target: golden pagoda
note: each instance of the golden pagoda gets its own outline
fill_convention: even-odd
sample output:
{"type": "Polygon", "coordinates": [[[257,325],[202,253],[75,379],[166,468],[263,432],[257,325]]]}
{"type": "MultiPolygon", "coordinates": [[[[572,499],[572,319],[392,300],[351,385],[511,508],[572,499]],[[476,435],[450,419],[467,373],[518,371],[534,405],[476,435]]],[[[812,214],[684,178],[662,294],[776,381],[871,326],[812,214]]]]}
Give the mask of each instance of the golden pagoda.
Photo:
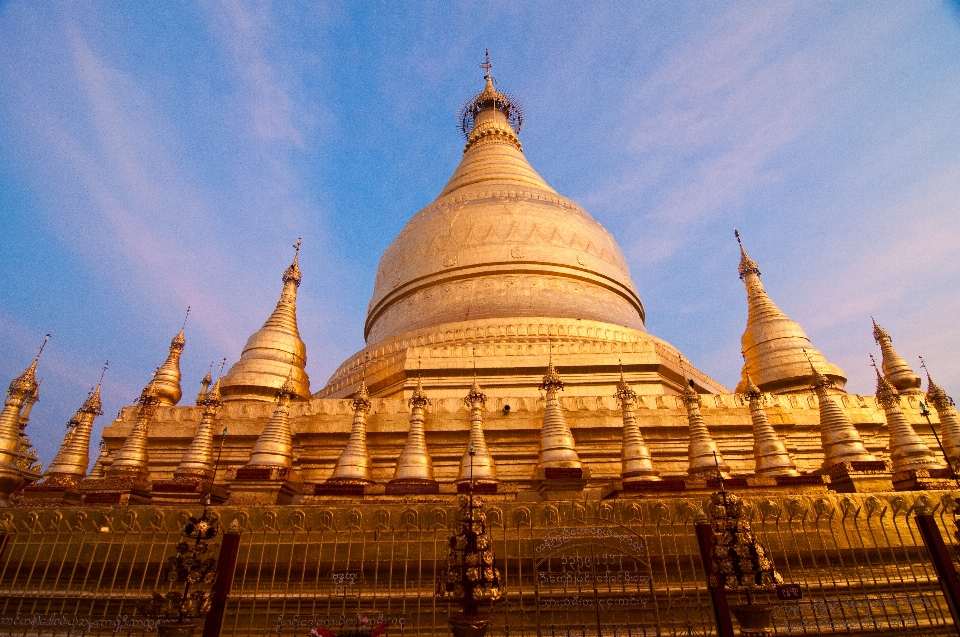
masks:
{"type": "Polygon", "coordinates": [[[813,361],[826,377],[830,379],[835,390],[842,390],[847,380],[840,368],[828,362],[820,352],[813,348],[808,337],[799,324],[788,318],[770,298],[762,285],[759,265],[744,250],[739,232],[734,230],[740,248],[741,258],[738,269],[739,275],[746,288],[748,307],[748,316],[746,329],[742,337],[742,354],[744,358],[743,377],[737,388],[738,393],[746,393],[746,375],[750,374],[760,391],[782,393],[807,391],[810,384],[809,361],[813,361]]]}
{"type": "Polygon", "coordinates": [[[286,382],[292,391],[291,398],[301,399],[310,397],[309,379],[305,371],[306,361],[306,347],[300,337],[297,324],[296,305],[297,291],[302,279],[298,261],[301,242],[298,238],[295,246],[295,255],[292,263],[282,274],[283,288],[275,309],[263,326],[248,339],[237,363],[231,367],[221,384],[221,391],[224,401],[245,400],[273,401],[279,390],[286,382]]]}
{"type": "MultiPolygon", "coordinates": [[[[509,600],[489,615],[499,634],[720,634],[706,618],[721,591],[700,565],[709,563],[710,517],[724,519],[712,492],[723,491],[722,503],[742,502],[754,530],[776,546],[774,556],[755,554],[757,563],[784,560],[815,601],[781,614],[783,633],[837,634],[857,627],[817,609],[868,598],[883,610],[851,605],[870,634],[903,628],[895,620],[921,619],[929,635],[948,634],[947,614],[919,536],[902,532],[934,506],[955,507],[960,500],[919,402],[917,383],[879,325],[873,330],[884,356],[875,396],[848,394],[844,372],[813,347],[803,329],[777,307],[761,284],[759,267],[740,243],[738,272],[746,288],[747,324],[741,341],[744,366],[736,393],[686,363],[676,348],[646,331],[646,310],[615,238],[578,205],[553,190],[527,161],[519,136],[525,117],[519,101],[499,88],[487,62],[482,90],[469,99],[457,117],[466,142],[459,164],[437,198],[411,217],[380,259],[363,330],[366,347],[344,360],[321,389],[312,395],[295,307],[301,282],[298,240],[275,308],[226,374],[204,376],[197,399],[181,405],[180,363],[185,343],[183,327],[139,399],[104,429],[100,454],[88,473],[88,442],[99,407],[100,384],[81,409],[45,479],[30,489],[22,466],[24,409],[36,396],[36,360],[10,387],[0,421],[0,493],[24,491],[4,518],[9,540],[3,551],[25,564],[22,577],[6,570],[4,593],[27,618],[89,597],[102,627],[129,616],[146,627],[123,626],[131,634],[174,634],[134,613],[134,603],[165,580],[160,556],[188,530],[223,531],[217,571],[205,635],[307,634],[306,620],[317,634],[448,634],[456,610],[436,594],[460,582],[498,582],[485,601],[509,600]],[[74,490],[55,501],[30,495],[61,481],[74,490]],[[914,573],[908,587],[889,580],[890,572],[914,573]],[[598,625],[633,603],[625,622],[598,625]],[[598,565],[632,565],[633,571],[589,570],[598,565]],[[81,573],[69,587],[57,579],[60,572],[81,573]],[[104,576],[87,577],[92,554],[104,576]]],[[[926,398],[934,405],[948,456],[960,463],[960,420],[946,392],[930,381],[926,398]]],[[[0,608],[0,624],[18,620],[0,608]]]]}

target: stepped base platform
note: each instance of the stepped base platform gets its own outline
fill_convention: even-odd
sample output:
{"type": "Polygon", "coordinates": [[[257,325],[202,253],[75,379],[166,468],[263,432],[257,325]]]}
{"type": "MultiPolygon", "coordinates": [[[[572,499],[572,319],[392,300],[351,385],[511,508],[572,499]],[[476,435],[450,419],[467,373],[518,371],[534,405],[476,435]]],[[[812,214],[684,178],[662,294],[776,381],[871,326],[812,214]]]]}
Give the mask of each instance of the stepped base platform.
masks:
{"type": "Polygon", "coordinates": [[[82,504],[90,506],[140,505],[151,503],[152,482],[142,477],[112,476],[103,478],[88,479],[81,481],[79,488],[82,498],[82,504]]]}
{"type": "Polygon", "coordinates": [[[169,480],[153,482],[151,495],[153,503],[158,505],[173,504],[203,504],[208,493],[212,504],[222,504],[226,502],[230,495],[229,491],[223,486],[212,484],[210,480],[204,480],[197,478],[176,478],[169,480]]]}
{"type": "Polygon", "coordinates": [[[302,495],[303,480],[293,468],[262,466],[245,466],[236,470],[229,488],[229,505],[241,504],[246,505],[283,505],[299,503],[302,495]]]}
{"type": "Polygon", "coordinates": [[[855,461],[853,462],[843,462],[829,467],[826,472],[830,480],[830,489],[839,493],[863,493],[886,492],[893,490],[892,475],[886,463],[882,461],[855,461]]]}

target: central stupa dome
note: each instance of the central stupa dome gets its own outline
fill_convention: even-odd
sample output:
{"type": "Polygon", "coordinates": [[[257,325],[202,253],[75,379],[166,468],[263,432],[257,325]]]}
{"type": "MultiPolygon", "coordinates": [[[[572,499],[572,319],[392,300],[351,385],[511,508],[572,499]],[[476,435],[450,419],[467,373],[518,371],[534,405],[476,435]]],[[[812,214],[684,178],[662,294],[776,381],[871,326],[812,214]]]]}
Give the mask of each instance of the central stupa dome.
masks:
{"type": "Polygon", "coordinates": [[[613,396],[622,373],[630,374],[637,393],[651,395],[682,393],[690,380],[702,391],[719,394],[729,390],[685,362],[674,347],[646,332],[644,309],[622,253],[613,236],[576,203],[556,193],[526,160],[518,136],[524,115],[517,101],[497,89],[486,63],[485,89],[466,102],[458,117],[467,142],[460,163],[437,199],[414,215],[381,257],[364,328],[366,347],[343,362],[316,397],[341,398],[352,396],[364,382],[372,397],[411,397],[420,386],[433,397],[461,397],[478,381],[494,402],[537,399],[548,359],[569,379],[566,396],[613,396]]]}
{"type": "Polygon", "coordinates": [[[611,234],[577,204],[555,192],[528,163],[517,136],[522,118],[517,101],[496,89],[488,73],[484,90],[467,103],[461,112],[462,129],[467,139],[462,161],[437,199],[416,214],[381,256],[364,332],[368,345],[408,331],[464,320],[545,316],[598,321],[644,331],[644,310],[621,251],[611,234]]]}

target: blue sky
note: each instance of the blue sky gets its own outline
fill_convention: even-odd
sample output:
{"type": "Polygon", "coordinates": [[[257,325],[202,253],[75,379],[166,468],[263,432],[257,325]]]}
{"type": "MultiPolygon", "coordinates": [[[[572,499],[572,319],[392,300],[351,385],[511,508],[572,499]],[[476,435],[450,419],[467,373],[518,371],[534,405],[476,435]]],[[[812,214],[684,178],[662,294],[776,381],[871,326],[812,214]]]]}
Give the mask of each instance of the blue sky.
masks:
{"type": "Polygon", "coordinates": [[[318,390],[341,361],[363,346],[362,327],[379,255],[412,215],[436,196],[462,155],[454,113],[482,84],[482,52],[489,47],[499,87],[523,99],[528,117],[521,138],[529,160],[554,188],[588,209],[621,243],[647,311],[647,329],[679,347],[700,368],[731,388],[737,382],[746,309],[732,229],[738,226],[774,300],[848,376],[850,391],[872,393],[870,314],[890,331],[901,354],[911,363],[922,353],[938,381],[954,396],[960,393],[960,11],[957,3],[920,2],[618,3],[499,2],[345,3],[237,2],[79,3],[9,2],[0,4],[0,381],[6,383],[27,365],[47,331],[54,335],[39,367],[43,390],[28,431],[48,464],[71,417],[109,358],[101,426],[137,395],[163,357],[188,305],[192,307],[183,362],[185,402],[191,399],[211,360],[236,361],[246,337],[261,325],[278,298],[292,243],[303,236],[299,317],[313,389],[318,390]]]}

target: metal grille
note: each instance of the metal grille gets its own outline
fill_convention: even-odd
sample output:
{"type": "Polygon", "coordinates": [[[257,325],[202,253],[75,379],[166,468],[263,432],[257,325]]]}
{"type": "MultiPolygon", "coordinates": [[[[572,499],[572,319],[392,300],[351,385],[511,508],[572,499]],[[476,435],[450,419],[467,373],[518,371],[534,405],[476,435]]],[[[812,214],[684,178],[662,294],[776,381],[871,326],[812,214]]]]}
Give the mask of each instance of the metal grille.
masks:
{"type": "MultiPolygon", "coordinates": [[[[775,605],[775,630],[777,634],[889,634],[893,631],[922,630],[924,635],[955,635],[956,631],[928,554],[913,519],[913,495],[861,496],[753,501],[752,524],[754,532],[768,550],[785,581],[801,584],[804,594],[802,601],[769,601],[775,605]]],[[[745,596],[728,593],[731,603],[746,603],[745,596]]]]}
{"type": "MultiPolygon", "coordinates": [[[[491,636],[714,635],[717,630],[693,524],[703,517],[704,500],[629,500],[524,504],[487,500],[487,521],[507,595],[492,611],[491,636]]],[[[448,617],[460,609],[437,594],[456,511],[455,503],[446,500],[434,504],[384,505],[374,502],[353,505],[220,508],[215,512],[227,523],[237,520],[241,533],[235,576],[224,614],[222,635],[305,635],[312,626],[328,626],[337,632],[363,621],[388,622],[390,635],[449,635],[448,617]]],[[[786,580],[803,586],[803,600],[783,603],[767,592],[756,600],[776,605],[776,634],[874,634],[922,630],[927,636],[956,633],[913,517],[914,494],[872,496],[827,494],[822,497],[748,498],[753,529],[786,580]]],[[[137,603],[166,588],[161,567],[179,540],[179,527],[189,511],[174,507],[130,507],[111,509],[7,510],[0,518],[8,533],[0,560],[0,635],[155,635],[156,623],[137,614],[137,603]]],[[[939,516],[947,542],[954,545],[950,495],[927,494],[933,500],[944,499],[939,516]]],[[[738,594],[728,591],[730,604],[738,603],[738,594]]]]}
{"type": "Polygon", "coordinates": [[[161,581],[163,563],[180,539],[178,512],[153,508],[129,508],[103,513],[71,509],[27,511],[15,510],[5,513],[1,518],[6,531],[6,540],[0,565],[0,635],[98,635],[102,634],[135,635],[156,633],[156,621],[137,615],[137,604],[150,597],[154,590],[166,590],[166,583],[161,581]]]}

